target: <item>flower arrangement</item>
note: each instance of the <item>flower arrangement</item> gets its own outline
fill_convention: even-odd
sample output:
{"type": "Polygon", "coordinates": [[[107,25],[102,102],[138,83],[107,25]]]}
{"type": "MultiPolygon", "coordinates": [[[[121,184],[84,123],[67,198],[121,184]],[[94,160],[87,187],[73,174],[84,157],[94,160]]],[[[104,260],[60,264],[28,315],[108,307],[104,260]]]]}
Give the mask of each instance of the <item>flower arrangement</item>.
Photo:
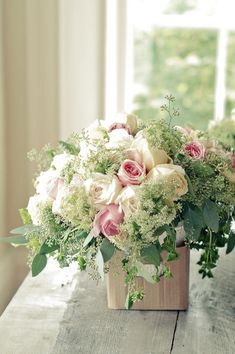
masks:
{"type": "Polygon", "coordinates": [[[208,132],[209,136],[219,141],[228,148],[230,146],[234,151],[235,149],[235,117],[231,117],[233,118],[226,118],[221,121],[217,122],[212,121],[210,122],[208,132]]]}
{"type": "Polygon", "coordinates": [[[169,113],[169,119],[145,123],[132,114],[121,114],[109,121],[96,121],[80,134],[74,134],[65,142],[61,141],[55,149],[48,145],[39,153],[32,151],[29,157],[39,163],[39,170],[34,183],[36,192],[29,200],[27,208],[19,210],[25,226],[12,230],[9,242],[16,244],[26,244],[30,251],[30,261],[33,277],[38,274],[46,267],[48,255],[57,259],[61,267],[67,266],[72,262],[77,262],[80,270],[88,269],[92,278],[103,278],[108,269],[108,262],[117,250],[122,251],[122,267],[126,274],[125,282],[128,288],[127,307],[130,308],[135,301],[143,300],[143,290],[136,288],[135,278],[141,276],[153,283],[159,282],[162,276],[168,278],[172,276],[170,269],[165,263],[177,259],[177,249],[176,230],[181,224],[185,231],[185,244],[200,251],[199,270],[203,277],[213,277],[212,270],[216,265],[219,255],[218,248],[226,246],[226,253],[231,252],[235,245],[235,236],[232,226],[235,213],[235,160],[232,154],[214,141],[209,139],[201,132],[172,125],[172,118],[179,113],[172,107],[175,98],[167,96],[168,104],[161,108],[169,113]],[[154,265],[154,273],[143,272],[143,262],[154,265]],[[162,252],[167,253],[167,258],[163,259],[162,252]]]}

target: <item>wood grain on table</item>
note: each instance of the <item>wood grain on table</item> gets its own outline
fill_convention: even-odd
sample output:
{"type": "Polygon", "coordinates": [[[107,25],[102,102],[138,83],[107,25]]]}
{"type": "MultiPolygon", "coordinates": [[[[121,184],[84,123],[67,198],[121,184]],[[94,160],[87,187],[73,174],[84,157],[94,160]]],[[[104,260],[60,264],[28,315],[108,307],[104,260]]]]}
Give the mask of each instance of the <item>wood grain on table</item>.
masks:
{"type": "Polygon", "coordinates": [[[215,271],[215,278],[202,280],[197,273],[196,261],[198,256],[197,252],[191,252],[190,305],[188,311],[137,311],[111,310],[107,309],[105,283],[97,284],[89,279],[85,273],[79,273],[73,268],[62,270],[58,269],[53,262],[38,278],[33,278],[29,275],[9,305],[0,319],[0,354],[166,354],[235,354],[235,252],[227,256],[222,255],[218,267],[215,271]]]}

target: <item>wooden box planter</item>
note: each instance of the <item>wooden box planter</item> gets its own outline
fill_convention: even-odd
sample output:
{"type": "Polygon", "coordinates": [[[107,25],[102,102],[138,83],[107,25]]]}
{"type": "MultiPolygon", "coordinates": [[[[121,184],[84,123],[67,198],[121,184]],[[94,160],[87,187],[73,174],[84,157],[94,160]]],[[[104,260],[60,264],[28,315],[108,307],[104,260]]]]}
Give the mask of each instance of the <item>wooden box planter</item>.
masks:
{"type": "MultiPolygon", "coordinates": [[[[138,285],[143,289],[145,295],[143,301],[135,303],[132,309],[137,310],[186,310],[188,307],[189,285],[189,249],[184,246],[176,248],[180,257],[175,261],[169,262],[168,265],[173,274],[173,278],[165,279],[163,276],[158,284],[151,284],[141,277],[137,278],[138,285]]],[[[108,307],[111,309],[125,309],[125,302],[127,294],[127,288],[124,282],[125,274],[120,268],[117,272],[117,258],[114,262],[110,262],[110,269],[107,275],[107,289],[108,307]]]]}

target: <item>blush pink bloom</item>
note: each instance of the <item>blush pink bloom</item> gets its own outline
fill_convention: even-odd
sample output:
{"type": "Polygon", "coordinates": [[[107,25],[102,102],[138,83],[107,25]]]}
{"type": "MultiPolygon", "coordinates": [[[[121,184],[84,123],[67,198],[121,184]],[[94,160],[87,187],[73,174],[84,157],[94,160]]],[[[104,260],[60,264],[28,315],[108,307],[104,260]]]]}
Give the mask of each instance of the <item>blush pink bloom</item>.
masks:
{"type": "Polygon", "coordinates": [[[119,234],[119,224],[123,223],[124,218],[124,214],[120,207],[121,206],[119,206],[115,204],[111,204],[109,205],[108,205],[97,213],[95,217],[93,230],[92,230],[94,238],[95,237],[97,237],[101,232],[104,236],[108,237],[112,237],[115,236],[119,234]]]}
{"type": "Polygon", "coordinates": [[[185,146],[185,150],[188,155],[193,158],[199,160],[203,159],[205,155],[205,146],[199,142],[195,141],[190,143],[185,146]]]}
{"type": "Polygon", "coordinates": [[[122,164],[118,172],[118,177],[121,182],[123,186],[132,185],[137,185],[141,184],[146,175],[146,170],[144,165],[142,165],[135,161],[128,159],[122,163],[122,164]]]}
{"type": "Polygon", "coordinates": [[[112,124],[109,128],[108,132],[110,132],[117,129],[123,129],[127,131],[129,135],[130,133],[131,135],[131,131],[130,128],[127,124],[123,123],[116,122],[112,124]]]}
{"type": "Polygon", "coordinates": [[[235,169],[235,154],[233,154],[231,158],[231,167],[235,169]]]}

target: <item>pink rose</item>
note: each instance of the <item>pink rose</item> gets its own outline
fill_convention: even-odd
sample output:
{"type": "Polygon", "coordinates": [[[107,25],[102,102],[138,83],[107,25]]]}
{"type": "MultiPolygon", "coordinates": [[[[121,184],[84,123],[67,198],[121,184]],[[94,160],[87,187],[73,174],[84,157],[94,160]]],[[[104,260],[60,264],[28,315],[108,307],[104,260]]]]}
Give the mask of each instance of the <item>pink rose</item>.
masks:
{"type": "Polygon", "coordinates": [[[130,128],[127,124],[123,123],[116,122],[112,124],[109,128],[108,132],[110,132],[117,129],[123,129],[127,131],[129,135],[130,133],[131,135],[131,131],[130,128]]]}
{"type": "Polygon", "coordinates": [[[231,158],[231,167],[234,168],[235,168],[235,154],[233,154],[231,158]]]}
{"type": "Polygon", "coordinates": [[[186,153],[191,157],[197,160],[200,160],[204,158],[205,154],[205,146],[199,142],[195,141],[186,145],[185,148],[186,153]]]}
{"type": "Polygon", "coordinates": [[[101,232],[104,236],[108,237],[112,237],[115,236],[119,234],[119,224],[123,223],[124,218],[124,214],[119,205],[111,204],[109,205],[108,205],[97,213],[95,217],[93,230],[92,230],[94,238],[95,237],[97,237],[101,232]]]}
{"type": "Polygon", "coordinates": [[[142,165],[135,161],[128,159],[122,163],[122,164],[118,172],[118,176],[123,186],[132,185],[137,185],[141,184],[143,180],[146,175],[146,170],[144,165],[142,165]]]}

